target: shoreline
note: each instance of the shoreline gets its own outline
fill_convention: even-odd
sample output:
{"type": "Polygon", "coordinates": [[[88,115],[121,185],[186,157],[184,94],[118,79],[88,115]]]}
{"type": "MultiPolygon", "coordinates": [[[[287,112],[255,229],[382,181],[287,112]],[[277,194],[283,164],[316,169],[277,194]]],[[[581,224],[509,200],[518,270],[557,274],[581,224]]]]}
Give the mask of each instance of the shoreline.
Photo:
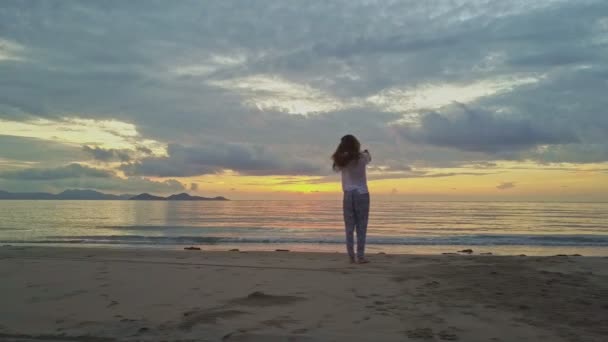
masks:
{"type": "Polygon", "coordinates": [[[536,257],[460,255],[410,255],[370,254],[370,265],[350,265],[343,253],[228,251],[210,251],[0,246],[0,289],[4,303],[0,308],[0,339],[9,341],[66,340],[99,341],[285,341],[369,340],[390,341],[418,340],[451,341],[604,341],[608,331],[608,257],[536,257]]]}
{"type": "MultiPolygon", "coordinates": [[[[503,246],[489,245],[381,245],[367,244],[367,254],[416,255],[430,256],[448,254],[459,254],[459,251],[469,249],[474,250],[471,254],[464,253],[463,255],[525,256],[555,256],[559,255],[599,257],[608,257],[608,247],[604,246],[543,246],[509,245],[503,246]]],[[[303,244],[273,243],[257,244],[253,243],[239,244],[148,244],[131,244],[59,243],[11,242],[0,243],[0,247],[10,246],[15,247],[50,248],[67,248],[104,249],[114,250],[119,249],[138,250],[176,251],[189,247],[195,247],[208,252],[217,252],[230,251],[234,249],[251,252],[273,252],[277,249],[286,249],[292,252],[344,254],[346,249],[343,244],[303,244]]]]}

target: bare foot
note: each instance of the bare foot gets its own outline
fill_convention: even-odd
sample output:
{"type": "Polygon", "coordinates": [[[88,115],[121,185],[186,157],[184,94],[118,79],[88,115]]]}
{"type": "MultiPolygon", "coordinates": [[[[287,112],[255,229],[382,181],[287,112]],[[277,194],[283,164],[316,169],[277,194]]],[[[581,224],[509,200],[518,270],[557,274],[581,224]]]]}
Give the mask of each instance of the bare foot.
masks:
{"type": "Polygon", "coordinates": [[[368,259],[364,258],[359,258],[357,261],[358,264],[363,264],[370,263],[370,261],[368,259]]]}

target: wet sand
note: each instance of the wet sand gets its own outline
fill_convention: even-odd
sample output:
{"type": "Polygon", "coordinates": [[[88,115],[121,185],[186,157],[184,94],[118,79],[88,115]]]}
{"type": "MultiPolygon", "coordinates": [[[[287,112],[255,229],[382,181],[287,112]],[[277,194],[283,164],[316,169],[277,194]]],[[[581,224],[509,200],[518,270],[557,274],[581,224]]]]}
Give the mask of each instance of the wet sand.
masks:
{"type": "Polygon", "coordinates": [[[347,341],[608,341],[608,257],[536,257],[461,255],[370,255],[371,264],[351,265],[343,254],[277,252],[212,252],[192,250],[178,251],[0,246],[0,341],[347,341]]]}

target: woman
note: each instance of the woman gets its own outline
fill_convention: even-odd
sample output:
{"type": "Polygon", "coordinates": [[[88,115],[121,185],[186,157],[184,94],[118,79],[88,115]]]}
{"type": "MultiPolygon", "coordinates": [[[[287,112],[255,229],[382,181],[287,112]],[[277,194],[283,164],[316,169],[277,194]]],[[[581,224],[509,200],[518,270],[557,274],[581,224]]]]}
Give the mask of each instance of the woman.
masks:
{"type": "Polygon", "coordinates": [[[346,244],[347,250],[351,263],[357,263],[361,264],[370,262],[365,257],[365,244],[370,204],[370,195],[367,187],[366,170],[366,166],[371,160],[371,154],[366,150],[361,153],[359,141],[352,135],[347,135],[342,137],[341,141],[332,157],[333,163],[333,169],[337,172],[341,172],[342,188],[344,193],[343,202],[343,208],[346,236],[346,244]],[[354,233],[355,229],[357,236],[357,251],[356,256],[354,250],[354,233]]]}

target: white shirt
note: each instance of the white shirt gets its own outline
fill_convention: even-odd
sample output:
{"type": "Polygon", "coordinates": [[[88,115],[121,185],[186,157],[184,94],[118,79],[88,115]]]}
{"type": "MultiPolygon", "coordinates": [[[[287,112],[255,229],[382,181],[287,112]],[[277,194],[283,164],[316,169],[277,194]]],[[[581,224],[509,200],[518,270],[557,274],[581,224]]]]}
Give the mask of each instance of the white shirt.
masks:
{"type": "Polygon", "coordinates": [[[371,155],[367,152],[363,152],[359,160],[353,160],[346,166],[341,170],[342,188],[344,192],[356,190],[361,194],[368,193],[367,181],[366,176],[366,168],[367,164],[371,161],[371,155]]]}

